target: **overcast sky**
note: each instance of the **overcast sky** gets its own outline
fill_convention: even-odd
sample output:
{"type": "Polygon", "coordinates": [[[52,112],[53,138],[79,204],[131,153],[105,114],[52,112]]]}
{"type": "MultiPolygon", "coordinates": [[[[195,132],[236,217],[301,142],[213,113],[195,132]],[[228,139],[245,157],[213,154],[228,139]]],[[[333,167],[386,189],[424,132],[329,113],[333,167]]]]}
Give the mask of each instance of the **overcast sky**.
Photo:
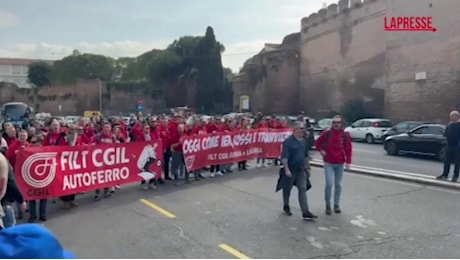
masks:
{"type": "Polygon", "coordinates": [[[223,65],[236,71],[241,67],[244,61],[261,50],[264,43],[280,43],[285,35],[300,31],[300,18],[318,10],[324,5],[339,1],[323,0],[130,0],[4,0],[0,0],[0,57],[58,59],[68,55],[75,49],[85,52],[101,54],[114,57],[137,56],[153,48],[164,48],[175,39],[184,35],[203,35],[208,24],[214,28],[217,39],[227,47],[223,57],[223,65]]]}

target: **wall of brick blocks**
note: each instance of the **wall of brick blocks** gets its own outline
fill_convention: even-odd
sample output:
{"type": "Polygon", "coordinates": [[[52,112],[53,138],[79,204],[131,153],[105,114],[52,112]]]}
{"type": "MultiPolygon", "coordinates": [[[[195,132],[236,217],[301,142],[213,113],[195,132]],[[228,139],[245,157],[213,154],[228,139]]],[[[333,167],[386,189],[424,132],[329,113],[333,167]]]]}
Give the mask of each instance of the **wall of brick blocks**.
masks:
{"type": "Polygon", "coordinates": [[[301,52],[300,75],[300,93],[302,100],[301,105],[308,115],[318,117],[325,116],[332,111],[339,111],[345,101],[357,98],[363,98],[372,112],[377,113],[383,111],[384,99],[384,90],[386,35],[382,33],[383,21],[386,11],[385,1],[355,1],[341,0],[336,4],[332,4],[301,20],[301,52]]]}
{"type": "Polygon", "coordinates": [[[402,1],[388,1],[388,16],[432,16],[433,26],[437,28],[437,32],[387,32],[387,81],[385,97],[385,115],[396,120],[416,119],[421,120],[433,120],[443,122],[447,120],[450,110],[460,108],[460,32],[458,10],[460,10],[460,1],[452,0],[433,1],[423,0],[406,0],[402,1]],[[426,80],[415,81],[416,72],[426,72],[426,80]]]}
{"type": "MultiPolygon", "coordinates": [[[[13,85],[7,84],[0,85],[0,104],[14,101],[27,103],[37,111],[50,113],[54,115],[82,115],[84,110],[99,110],[99,82],[96,80],[80,80],[75,85],[67,86],[56,86],[32,89],[20,89],[13,85]],[[61,111],[58,110],[61,105],[61,111]]],[[[109,89],[103,81],[101,85],[102,103],[102,111],[107,114],[116,115],[123,113],[135,112],[138,100],[144,100],[145,112],[150,113],[164,109],[165,105],[163,100],[159,100],[152,97],[148,91],[142,90],[109,89]]]]}

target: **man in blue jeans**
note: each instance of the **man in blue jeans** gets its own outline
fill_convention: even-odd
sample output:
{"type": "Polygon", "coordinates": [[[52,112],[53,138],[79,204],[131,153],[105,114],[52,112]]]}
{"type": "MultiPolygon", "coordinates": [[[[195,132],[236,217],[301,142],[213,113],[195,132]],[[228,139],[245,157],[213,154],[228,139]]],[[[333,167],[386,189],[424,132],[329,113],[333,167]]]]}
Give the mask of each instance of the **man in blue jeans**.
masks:
{"type": "Polygon", "coordinates": [[[343,131],[342,116],[334,116],[332,120],[332,128],[323,132],[316,142],[316,150],[322,155],[324,163],[325,177],[326,186],[325,189],[326,215],[332,215],[331,200],[332,187],[334,186],[334,213],[341,213],[340,202],[344,169],[349,169],[350,167],[352,155],[352,149],[351,138],[349,133],[343,131]]]}

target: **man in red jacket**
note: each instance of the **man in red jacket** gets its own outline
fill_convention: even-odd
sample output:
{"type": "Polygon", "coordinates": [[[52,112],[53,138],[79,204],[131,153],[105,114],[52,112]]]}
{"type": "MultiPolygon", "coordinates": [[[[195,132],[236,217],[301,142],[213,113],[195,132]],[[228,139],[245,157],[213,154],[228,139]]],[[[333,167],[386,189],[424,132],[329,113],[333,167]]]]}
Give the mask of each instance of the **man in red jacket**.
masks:
{"type": "MultiPolygon", "coordinates": [[[[98,144],[109,143],[107,144],[113,143],[117,143],[116,137],[112,134],[112,130],[111,125],[109,122],[104,122],[102,127],[102,131],[96,135],[91,139],[90,143],[94,145],[98,144]]],[[[111,196],[111,192],[109,187],[105,187],[107,188],[104,188],[104,194],[103,196],[107,198],[111,196]]],[[[94,198],[95,202],[100,200],[100,189],[96,189],[94,198]]]]}
{"type": "Polygon", "coordinates": [[[15,167],[16,157],[17,154],[20,150],[30,146],[29,142],[27,141],[28,139],[28,135],[26,130],[21,130],[18,135],[18,139],[13,143],[12,143],[7,152],[6,156],[10,163],[13,168],[15,167]]]}
{"type": "Polygon", "coordinates": [[[326,212],[327,216],[332,214],[331,203],[331,194],[332,188],[334,185],[334,213],[341,213],[340,202],[344,169],[349,169],[350,167],[352,156],[352,146],[350,134],[343,131],[342,116],[335,116],[332,120],[332,128],[323,132],[316,142],[316,148],[323,157],[326,183],[325,192],[326,212]]]}

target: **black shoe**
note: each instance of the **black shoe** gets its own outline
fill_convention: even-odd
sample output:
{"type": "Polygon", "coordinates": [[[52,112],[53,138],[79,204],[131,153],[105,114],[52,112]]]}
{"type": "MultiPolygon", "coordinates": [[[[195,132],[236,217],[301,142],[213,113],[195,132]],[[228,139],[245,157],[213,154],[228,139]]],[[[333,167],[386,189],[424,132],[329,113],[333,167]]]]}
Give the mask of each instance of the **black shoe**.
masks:
{"type": "Polygon", "coordinates": [[[327,215],[331,215],[332,213],[331,207],[330,206],[326,206],[325,214],[327,215]]]}
{"type": "Polygon", "coordinates": [[[308,211],[309,212],[303,213],[302,217],[306,220],[316,220],[318,217],[310,212],[308,211]]]}
{"type": "Polygon", "coordinates": [[[100,199],[99,195],[95,195],[93,199],[95,201],[99,201],[100,199]]]}
{"type": "Polygon", "coordinates": [[[443,175],[441,175],[435,178],[438,180],[447,180],[447,177],[443,175]]]}
{"type": "Polygon", "coordinates": [[[338,214],[340,214],[342,212],[339,206],[340,205],[334,205],[334,212],[338,214]]]}
{"type": "Polygon", "coordinates": [[[451,181],[454,182],[458,182],[458,177],[453,177],[451,181]]]}
{"type": "Polygon", "coordinates": [[[169,181],[173,179],[170,177],[167,177],[164,179],[169,181]]]}
{"type": "Polygon", "coordinates": [[[39,220],[43,222],[46,222],[47,220],[48,219],[44,216],[40,216],[42,217],[39,217],[39,220]]]}
{"type": "Polygon", "coordinates": [[[283,209],[284,213],[288,216],[292,216],[292,213],[289,206],[284,206],[283,209]]]}
{"type": "Polygon", "coordinates": [[[162,179],[161,179],[157,182],[162,185],[163,184],[165,184],[165,181],[162,179]]]}
{"type": "Polygon", "coordinates": [[[37,219],[36,217],[31,217],[28,219],[28,223],[35,223],[37,219]]]}
{"type": "Polygon", "coordinates": [[[230,169],[225,171],[228,173],[232,173],[234,172],[230,169]]]}

